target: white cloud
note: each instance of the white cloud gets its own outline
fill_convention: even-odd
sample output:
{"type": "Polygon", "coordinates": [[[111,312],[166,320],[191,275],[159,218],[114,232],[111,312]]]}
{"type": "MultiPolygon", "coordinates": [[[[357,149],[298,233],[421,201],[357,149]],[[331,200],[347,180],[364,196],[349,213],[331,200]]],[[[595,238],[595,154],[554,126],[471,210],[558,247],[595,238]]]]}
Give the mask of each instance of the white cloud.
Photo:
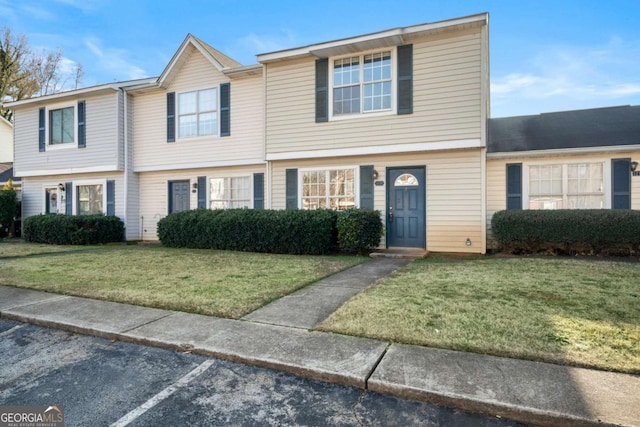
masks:
{"type": "Polygon", "coordinates": [[[282,30],[282,33],[278,35],[259,35],[254,33],[250,33],[238,40],[238,44],[244,48],[250,50],[254,55],[257,54],[266,53],[290,48],[296,46],[296,38],[292,31],[286,30],[282,30]]]}
{"type": "Polygon", "coordinates": [[[43,21],[54,21],[56,18],[56,14],[49,10],[48,10],[41,6],[36,6],[25,4],[20,4],[19,7],[21,10],[21,15],[28,16],[32,19],[43,21]]]}
{"type": "Polygon", "coordinates": [[[143,78],[148,76],[147,72],[131,62],[129,58],[130,54],[126,49],[106,48],[101,47],[101,40],[96,38],[89,38],[84,41],[85,45],[95,57],[96,62],[91,64],[92,68],[100,68],[101,74],[112,74],[114,80],[127,80],[143,78]]]}
{"type": "Polygon", "coordinates": [[[493,78],[491,85],[491,93],[494,115],[526,114],[565,109],[575,109],[620,104],[640,104],[640,41],[626,41],[619,38],[613,38],[607,43],[599,46],[583,47],[569,46],[549,47],[538,52],[526,63],[526,69],[493,78]]]}
{"type": "Polygon", "coordinates": [[[95,11],[103,2],[103,0],[54,0],[58,3],[76,8],[86,13],[95,11]]]}

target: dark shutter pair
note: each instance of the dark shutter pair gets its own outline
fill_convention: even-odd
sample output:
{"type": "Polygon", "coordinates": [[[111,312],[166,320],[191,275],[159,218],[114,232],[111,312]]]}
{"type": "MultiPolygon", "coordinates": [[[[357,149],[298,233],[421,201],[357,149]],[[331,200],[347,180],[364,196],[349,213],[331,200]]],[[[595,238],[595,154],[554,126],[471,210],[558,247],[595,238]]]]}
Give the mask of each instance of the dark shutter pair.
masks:
{"type": "MultiPolygon", "coordinates": [[[[230,83],[222,83],[220,86],[220,136],[223,137],[230,136],[230,83]]],[[[170,92],[166,94],[166,108],[167,142],[176,142],[176,96],[175,92],[170,92]]]]}
{"type": "MultiPolygon", "coordinates": [[[[108,180],[106,184],[107,203],[106,208],[106,216],[115,216],[115,180],[108,180]]],[[[73,199],[73,187],[72,182],[65,182],[65,215],[72,215],[73,199]]]]}
{"type": "MultiPolygon", "coordinates": [[[[253,173],[253,180],[254,198],[253,209],[264,209],[264,173],[253,173]]],[[[197,178],[198,187],[197,192],[197,198],[198,200],[197,205],[198,209],[203,209],[207,208],[206,201],[206,176],[202,176],[197,178]]]]}
{"type": "MultiPolygon", "coordinates": [[[[77,106],[77,129],[78,139],[77,144],[78,148],[86,148],[86,110],[85,101],[78,101],[77,106]]],[[[44,107],[39,108],[38,121],[39,121],[38,126],[39,152],[46,152],[46,108],[44,107]]]]}
{"type": "MultiPolygon", "coordinates": [[[[374,199],[373,195],[374,191],[374,180],[373,176],[374,172],[374,167],[371,165],[360,166],[360,208],[368,210],[374,210],[374,199]]],[[[286,210],[298,209],[298,169],[286,169],[286,210]]]]}
{"type": "MultiPolygon", "coordinates": [[[[397,114],[401,115],[413,113],[413,81],[412,77],[413,65],[412,44],[397,46],[397,114]]],[[[315,91],[316,95],[315,100],[316,122],[327,122],[329,117],[329,64],[327,57],[316,60],[315,91]]]]}
{"type": "MultiPolygon", "coordinates": [[[[611,163],[612,175],[612,196],[611,207],[614,209],[631,209],[631,159],[625,158],[623,159],[612,159],[611,163]]],[[[506,199],[507,210],[522,209],[522,163],[512,163],[506,165],[506,174],[507,182],[506,188],[507,192],[506,199]]]]}

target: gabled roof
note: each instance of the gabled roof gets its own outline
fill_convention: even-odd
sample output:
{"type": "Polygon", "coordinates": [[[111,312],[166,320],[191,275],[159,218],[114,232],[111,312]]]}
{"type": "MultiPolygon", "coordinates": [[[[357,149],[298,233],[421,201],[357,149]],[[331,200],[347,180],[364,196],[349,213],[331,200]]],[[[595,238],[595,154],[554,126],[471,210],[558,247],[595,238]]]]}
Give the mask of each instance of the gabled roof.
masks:
{"type": "Polygon", "coordinates": [[[231,69],[244,67],[241,64],[210,46],[191,34],[188,34],[158,79],[157,83],[161,86],[166,87],[187,59],[190,53],[190,47],[197,49],[206,59],[210,61],[212,65],[221,72],[231,69]]]}
{"type": "Polygon", "coordinates": [[[640,106],[621,106],[613,107],[545,113],[536,115],[499,118],[490,119],[488,125],[488,137],[487,152],[492,153],[560,149],[603,147],[619,146],[640,144],[640,106]]]}
{"type": "Polygon", "coordinates": [[[475,15],[442,21],[405,27],[401,27],[384,31],[310,45],[296,48],[256,55],[260,64],[310,56],[322,58],[400,45],[411,42],[415,38],[446,31],[476,27],[488,25],[488,12],[475,15]]]}
{"type": "Polygon", "coordinates": [[[13,167],[13,163],[0,163],[0,184],[4,185],[10,178],[14,183],[20,184],[21,179],[13,176],[14,171],[13,167]]]}
{"type": "Polygon", "coordinates": [[[0,116],[0,123],[3,123],[11,127],[13,127],[13,124],[9,121],[4,118],[5,117],[0,116]]]}

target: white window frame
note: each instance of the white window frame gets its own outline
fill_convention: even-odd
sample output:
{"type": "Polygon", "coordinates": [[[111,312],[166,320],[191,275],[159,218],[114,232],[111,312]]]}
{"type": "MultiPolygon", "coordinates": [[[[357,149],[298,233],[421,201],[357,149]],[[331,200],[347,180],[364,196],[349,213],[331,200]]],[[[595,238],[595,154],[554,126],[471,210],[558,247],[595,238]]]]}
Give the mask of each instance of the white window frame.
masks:
{"type": "MultiPolygon", "coordinates": [[[[249,178],[249,204],[248,208],[253,210],[254,206],[254,197],[253,178],[253,174],[239,173],[232,173],[230,174],[219,174],[208,176],[206,178],[206,203],[207,209],[215,210],[211,208],[211,204],[210,183],[211,179],[220,179],[243,178],[249,178]]],[[[231,208],[225,208],[228,209],[233,209],[231,208]]]]}
{"type": "Polygon", "coordinates": [[[377,117],[397,114],[397,83],[398,79],[397,74],[397,47],[390,47],[383,49],[378,49],[360,52],[356,54],[351,54],[336,56],[328,58],[329,63],[328,72],[328,98],[329,120],[332,121],[346,120],[367,117],[377,117]],[[364,84],[364,56],[371,54],[381,53],[384,52],[390,52],[391,58],[391,109],[365,112],[363,108],[364,104],[364,92],[363,88],[364,84]],[[334,64],[336,60],[353,57],[357,55],[360,59],[360,77],[359,81],[360,89],[360,113],[334,115],[333,108],[334,76],[334,64]]]}
{"type": "Polygon", "coordinates": [[[62,150],[78,148],[78,114],[77,101],[72,102],[66,102],[49,105],[45,107],[45,150],[48,151],[62,150]],[[62,109],[72,107],[74,112],[74,121],[73,128],[74,140],[72,143],[60,144],[51,144],[50,132],[51,130],[51,120],[50,118],[52,110],[53,111],[62,109]]]}
{"type": "MultiPolygon", "coordinates": [[[[42,199],[40,200],[45,200],[46,196],[46,189],[56,189],[57,195],[57,209],[55,213],[60,214],[64,214],[66,210],[66,196],[65,191],[59,190],[58,186],[60,182],[54,183],[46,183],[42,185],[42,199]]],[[[46,205],[47,204],[43,205],[41,210],[43,215],[46,213],[46,205]]]]}
{"type": "MultiPolygon", "coordinates": [[[[211,138],[220,136],[220,91],[218,87],[211,87],[185,91],[176,93],[176,118],[175,122],[176,130],[177,140],[189,140],[211,138]],[[199,134],[198,118],[201,113],[199,110],[199,92],[206,91],[208,90],[214,90],[216,94],[216,103],[215,110],[211,110],[203,111],[203,113],[212,112],[216,113],[216,121],[215,132],[211,134],[201,135],[197,134],[193,136],[180,136],[180,119],[181,115],[180,108],[180,96],[191,93],[196,93],[196,130],[199,134]]],[[[189,115],[191,114],[184,114],[189,115]]]]}
{"type": "Polygon", "coordinates": [[[611,163],[610,159],[561,160],[550,159],[544,160],[528,162],[523,162],[522,191],[522,201],[523,209],[529,209],[530,194],[529,191],[529,166],[563,165],[563,169],[562,174],[563,206],[567,205],[566,201],[568,185],[568,165],[591,163],[599,163],[603,164],[603,185],[604,209],[611,209],[611,163]]]}
{"type": "MultiPolygon", "coordinates": [[[[324,171],[327,173],[334,170],[354,170],[354,208],[360,208],[360,167],[356,165],[334,166],[323,166],[304,168],[298,168],[298,205],[300,209],[303,209],[303,176],[305,172],[324,171]]],[[[327,209],[330,209],[329,197],[330,198],[329,192],[326,192],[327,204],[327,209]]],[[[330,185],[329,180],[326,180],[326,185],[330,185]]]]}
{"type": "Polygon", "coordinates": [[[73,216],[78,215],[78,205],[77,186],[84,186],[101,185],[103,186],[102,205],[102,211],[101,213],[106,215],[107,205],[107,179],[92,179],[90,180],[85,180],[73,181],[72,212],[73,216]]]}

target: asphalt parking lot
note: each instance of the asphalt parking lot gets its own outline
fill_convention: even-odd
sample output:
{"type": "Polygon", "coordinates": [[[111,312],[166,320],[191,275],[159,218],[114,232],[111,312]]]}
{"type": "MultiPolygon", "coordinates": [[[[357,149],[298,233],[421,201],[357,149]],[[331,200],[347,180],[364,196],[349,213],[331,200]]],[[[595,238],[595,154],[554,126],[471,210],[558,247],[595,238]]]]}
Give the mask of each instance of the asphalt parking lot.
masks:
{"type": "Polygon", "coordinates": [[[0,405],[59,405],[64,408],[65,426],[180,426],[299,426],[523,426],[517,423],[466,413],[421,402],[400,399],[354,388],[314,381],[279,372],[195,355],[107,340],[0,319],[0,405]]]}

